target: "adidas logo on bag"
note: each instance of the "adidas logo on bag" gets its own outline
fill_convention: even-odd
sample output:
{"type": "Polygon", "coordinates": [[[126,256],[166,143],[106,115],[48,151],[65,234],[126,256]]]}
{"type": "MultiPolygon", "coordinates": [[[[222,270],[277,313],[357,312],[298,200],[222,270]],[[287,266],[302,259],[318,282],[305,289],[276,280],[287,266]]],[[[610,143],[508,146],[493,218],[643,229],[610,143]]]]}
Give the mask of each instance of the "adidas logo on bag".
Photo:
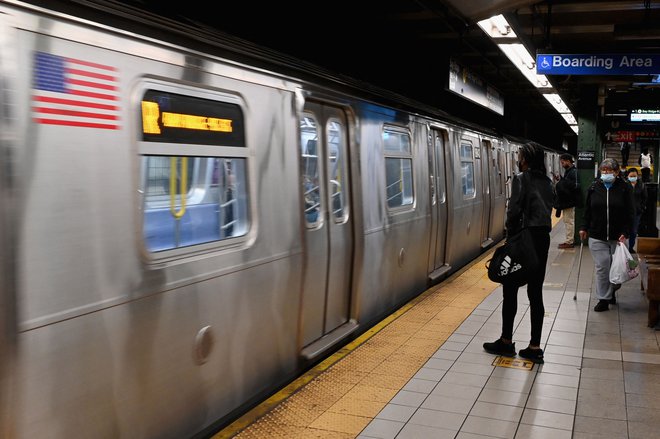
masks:
{"type": "Polygon", "coordinates": [[[522,268],[521,264],[518,263],[512,264],[511,258],[507,255],[502,262],[500,266],[500,274],[501,276],[505,276],[516,271],[517,271],[522,268]]]}

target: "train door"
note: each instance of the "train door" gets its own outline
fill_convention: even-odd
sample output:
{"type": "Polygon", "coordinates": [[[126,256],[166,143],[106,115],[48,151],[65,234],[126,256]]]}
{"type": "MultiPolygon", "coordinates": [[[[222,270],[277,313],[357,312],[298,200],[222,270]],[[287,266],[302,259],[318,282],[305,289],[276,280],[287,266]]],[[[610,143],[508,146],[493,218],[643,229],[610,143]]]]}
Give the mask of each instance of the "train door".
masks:
{"type": "Polygon", "coordinates": [[[431,231],[429,255],[429,278],[432,283],[438,280],[444,273],[449,271],[450,266],[446,264],[446,241],[448,226],[448,210],[446,178],[447,174],[445,156],[445,144],[448,137],[446,131],[432,129],[429,144],[429,174],[431,217],[431,231]]]}
{"type": "Polygon", "coordinates": [[[491,213],[492,203],[490,191],[491,185],[491,166],[493,154],[493,146],[491,142],[483,139],[481,147],[481,170],[482,192],[483,205],[482,214],[481,248],[485,248],[489,246],[494,242],[490,235],[491,225],[491,213]]]}
{"type": "Polygon", "coordinates": [[[312,357],[343,337],[354,324],[349,324],[353,246],[353,223],[350,207],[350,177],[348,173],[349,131],[347,116],[342,109],[321,103],[307,102],[300,121],[301,151],[301,171],[304,199],[305,244],[306,248],[304,292],[303,299],[303,328],[302,333],[303,357],[312,357]]]}

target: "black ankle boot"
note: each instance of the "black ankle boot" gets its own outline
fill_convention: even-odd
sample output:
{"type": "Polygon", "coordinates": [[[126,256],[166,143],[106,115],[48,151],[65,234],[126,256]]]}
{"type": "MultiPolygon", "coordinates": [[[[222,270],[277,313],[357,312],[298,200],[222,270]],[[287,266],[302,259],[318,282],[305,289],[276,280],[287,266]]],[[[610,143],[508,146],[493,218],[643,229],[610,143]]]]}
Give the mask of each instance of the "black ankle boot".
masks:
{"type": "Polygon", "coordinates": [[[496,355],[511,357],[516,356],[515,343],[504,343],[501,338],[492,343],[488,342],[483,344],[483,348],[489,353],[496,355]]]}
{"type": "Polygon", "coordinates": [[[594,307],[594,311],[596,312],[600,312],[609,310],[609,307],[608,300],[599,300],[598,304],[594,307]]]}

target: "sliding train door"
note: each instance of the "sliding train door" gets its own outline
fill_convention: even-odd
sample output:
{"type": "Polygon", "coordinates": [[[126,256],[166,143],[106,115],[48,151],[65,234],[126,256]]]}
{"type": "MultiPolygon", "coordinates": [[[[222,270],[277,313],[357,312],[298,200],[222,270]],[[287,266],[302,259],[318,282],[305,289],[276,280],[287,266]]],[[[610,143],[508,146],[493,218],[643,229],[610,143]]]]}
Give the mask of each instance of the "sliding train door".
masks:
{"type": "Polygon", "coordinates": [[[431,227],[429,257],[429,279],[432,284],[450,269],[446,260],[446,241],[448,226],[448,209],[447,194],[445,148],[447,136],[446,131],[435,129],[430,132],[429,147],[429,174],[431,217],[431,227]]]}
{"type": "Polygon", "coordinates": [[[351,200],[349,166],[349,129],[347,114],[340,108],[320,103],[307,102],[300,121],[301,151],[301,173],[304,196],[305,250],[305,276],[303,298],[302,333],[303,357],[312,358],[356,328],[349,321],[353,244],[353,222],[350,207],[351,200]]]}

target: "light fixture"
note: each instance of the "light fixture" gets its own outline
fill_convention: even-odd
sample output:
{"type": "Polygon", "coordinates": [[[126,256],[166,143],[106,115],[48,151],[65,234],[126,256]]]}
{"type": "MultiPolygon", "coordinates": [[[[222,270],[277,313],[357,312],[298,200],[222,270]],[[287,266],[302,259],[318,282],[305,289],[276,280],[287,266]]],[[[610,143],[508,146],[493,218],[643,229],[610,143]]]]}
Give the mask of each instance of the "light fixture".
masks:
{"type": "Polygon", "coordinates": [[[503,15],[497,15],[487,19],[479,21],[478,24],[487,35],[493,39],[500,49],[509,59],[512,63],[537,90],[539,90],[556,110],[567,122],[573,131],[577,134],[578,132],[577,121],[559,95],[553,88],[546,76],[537,74],[535,60],[524,45],[518,38],[508,22],[503,15]]]}
{"type": "Polygon", "coordinates": [[[481,21],[477,23],[487,35],[488,34],[492,38],[517,38],[515,33],[503,15],[497,15],[481,21]]]}
{"type": "Polygon", "coordinates": [[[524,46],[519,43],[509,43],[505,44],[497,44],[500,49],[518,69],[536,88],[543,89],[550,88],[550,84],[546,76],[536,74],[536,65],[534,60],[524,46]]]}
{"type": "Polygon", "coordinates": [[[544,93],[543,95],[559,113],[571,113],[570,110],[559,95],[560,94],[554,93],[544,93]]]}

